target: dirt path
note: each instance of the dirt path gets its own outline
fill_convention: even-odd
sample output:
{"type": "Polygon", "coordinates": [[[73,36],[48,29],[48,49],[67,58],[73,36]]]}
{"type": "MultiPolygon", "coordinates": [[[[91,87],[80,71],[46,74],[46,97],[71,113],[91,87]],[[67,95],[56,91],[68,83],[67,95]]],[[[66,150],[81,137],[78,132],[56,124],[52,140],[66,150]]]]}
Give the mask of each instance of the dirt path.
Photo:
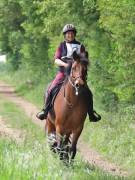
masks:
{"type": "MultiPolygon", "coordinates": [[[[127,172],[123,170],[118,166],[103,159],[101,155],[97,152],[91,148],[85,143],[80,139],[78,144],[78,148],[81,155],[84,160],[93,165],[94,165],[103,170],[114,175],[123,176],[125,177],[129,175],[129,172],[127,172]]],[[[35,116],[36,113],[39,112],[39,111],[36,106],[26,100],[21,97],[17,96],[15,92],[13,87],[10,86],[5,83],[0,81],[0,94],[4,96],[7,99],[12,102],[16,104],[23,109],[27,116],[31,118],[33,122],[40,126],[41,128],[45,128],[44,127],[45,122],[43,121],[39,121],[35,116]]],[[[14,134],[10,133],[8,134],[12,135],[14,134]]],[[[6,128],[8,127],[4,127],[4,129],[6,128]]],[[[5,126],[4,123],[3,126],[5,126]]],[[[0,122],[1,124],[1,120],[0,122]]]]}
{"type": "Polygon", "coordinates": [[[0,115],[0,137],[6,137],[16,141],[18,143],[20,143],[24,141],[25,137],[23,132],[17,129],[9,127],[11,126],[9,125],[7,125],[2,117],[0,115]]]}

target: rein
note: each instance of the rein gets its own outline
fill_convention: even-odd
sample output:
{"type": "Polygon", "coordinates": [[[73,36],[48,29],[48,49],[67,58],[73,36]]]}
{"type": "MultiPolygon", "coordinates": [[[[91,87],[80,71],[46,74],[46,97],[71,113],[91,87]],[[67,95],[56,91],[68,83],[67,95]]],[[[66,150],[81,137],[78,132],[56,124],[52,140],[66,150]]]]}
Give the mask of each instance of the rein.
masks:
{"type": "MultiPolygon", "coordinates": [[[[79,93],[78,90],[79,92],[79,87],[78,87],[74,84],[72,83],[74,82],[72,82],[70,77],[68,77],[68,81],[73,88],[75,88],[75,92],[76,90],[75,95],[79,96],[78,95],[79,93]]],[[[73,104],[67,100],[65,93],[65,84],[64,87],[64,99],[71,109],[73,106],[73,104]]],[[[76,79],[80,78],[81,77],[77,77],[76,79]]]]}
{"type": "MultiPolygon", "coordinates": [[[[71,67],[71,72],[69,76],[68,75],[68,79],[67,79],[69,83],[75,90],[75,95],[78,96],[79,92],[79,86],[77,84],[77,80],[81,80],[80,79],[82,80],[81,69],[82,71],[81,67],[80,65],[79,70],[79,71],[77,75],[79,76],[75,77],[73,73],[74,69],[72,68],[71,67]]],[[[66,83],[63,87],[64,93],[64,99],[66,103],[67,103],[70,108],[74,107],[73,106],[73,103],[69,101],[66,97],[66,92],[64,91],[66,91],[65,87],[66,83]]]]}
{"type": "MultiPolygon", "coordinates": [[[[74,84],[73,83],[70,78],[69,76],[68,79],[68,80],[72,87],[74,87],[76,92],[75,91],[75,95],[78,95],[79,94],[78,90],[79,92],[79,87],[78,87],[74,84]]],[[[79,77],[75,79],[81,78],[79,77]]]]}
{"type": "Polygon", "coordinates": [[[67,100],[66,96],[65,95],[65,85],[64,87],[64,99],[66,103],[67,103],[70,108],[74,107],[73,106],[73,104],[67,100]]]}

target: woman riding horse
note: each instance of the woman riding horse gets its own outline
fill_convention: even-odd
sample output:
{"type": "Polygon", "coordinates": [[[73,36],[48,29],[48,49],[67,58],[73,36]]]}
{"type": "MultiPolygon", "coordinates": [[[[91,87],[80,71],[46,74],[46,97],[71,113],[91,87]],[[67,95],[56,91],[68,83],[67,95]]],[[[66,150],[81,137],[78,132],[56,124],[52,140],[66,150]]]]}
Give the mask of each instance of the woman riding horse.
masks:
{"type": "MultiPolygon", "coordinates": [[[[77,31],[76,30],[75,26],[71,24],[68,24],[64,26],[63,30],[64,40],[65,38],[64,42],[60,43],[60,44],[55,54],[55,63],[58,67],[59,65],[59,70],[55,78],[52,82],[48,90],[48,96],[46,97],[46,101],[42,111],[37,114],[37,118],[38,118],[41,120],[47,119],[47,116],[50,109],[50,103],[52,99],[51,99],[52,97],[50,95],[52,90],[61,82],[65,79],[65,70],[68,66],[68,63],[63,61],[66,58],[71,60],[73,55],[74,50],[79,56],[80,54],[84,56],[88,53],[85,52],[85,47],[79,42],[75,39],[77,31]]],[[[101,116],[94,111],[93,106],[93,96],[90,90],[87,85],[87,96],[89,103],[88,113],[90,121],[95,122],[99,121],[101,118],[101,116]]]]}

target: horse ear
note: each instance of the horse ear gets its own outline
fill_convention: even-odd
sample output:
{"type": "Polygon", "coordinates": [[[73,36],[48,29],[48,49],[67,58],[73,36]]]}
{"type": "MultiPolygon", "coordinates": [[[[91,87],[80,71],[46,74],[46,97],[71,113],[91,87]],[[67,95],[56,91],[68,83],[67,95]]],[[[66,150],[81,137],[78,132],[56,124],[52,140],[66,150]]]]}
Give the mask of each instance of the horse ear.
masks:
{"type": "Polygon", "coordinates": [[[79,56],[75,50],[73,53],[73,58],[75,61],[78,60],[79,56]]]}

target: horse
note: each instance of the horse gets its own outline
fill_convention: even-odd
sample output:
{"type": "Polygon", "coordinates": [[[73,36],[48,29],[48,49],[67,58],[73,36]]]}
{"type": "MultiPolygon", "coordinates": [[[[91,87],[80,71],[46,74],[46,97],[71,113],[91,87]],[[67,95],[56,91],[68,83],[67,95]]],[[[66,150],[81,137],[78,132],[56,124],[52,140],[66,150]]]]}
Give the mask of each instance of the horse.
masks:
{"type": "Polygon", "coordinates": [[[84,56],[77,55],[77,53],[73,53],[73,59],[68,68],[65,80],[60,90],[55,99],[54,104],[53,111],[50,111],[47,118],[46,123],[46,130],[48,138],[51,142],[52,139],[54,139],[53,143],[49,143],[51,144],[51,149],[57,149],[60,155],[60,158],[69,160],[69,154],[72,161],[75,157],[77,149],[76,147],[79,138],[83,129],[85,120],[87,115],[88,107],[88,99],[86,94],[87,84],[87,75],[88,63],[88,59],[84,56]]]}

